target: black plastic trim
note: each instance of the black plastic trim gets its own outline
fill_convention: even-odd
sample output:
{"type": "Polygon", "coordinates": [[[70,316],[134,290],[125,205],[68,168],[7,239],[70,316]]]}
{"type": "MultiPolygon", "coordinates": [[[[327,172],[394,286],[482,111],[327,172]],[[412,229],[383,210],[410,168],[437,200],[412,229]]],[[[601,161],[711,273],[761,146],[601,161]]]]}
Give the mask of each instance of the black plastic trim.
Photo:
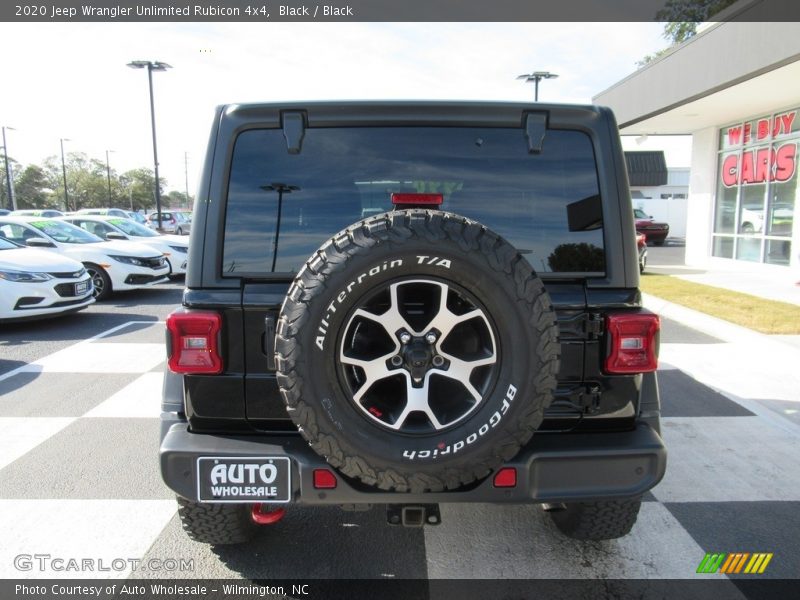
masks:
{"type": "Polygon", "coordinates": [[[351,480],[336,472],[338,483],[336,489],[318,490],[313,489],[313,469],[331,467],[310,448],[300,435],[226,436],[190,433],[186,422],[174,422],[174,417],[162,415],[169,427],[163,431],[160,455],[162,477],[168,486],[180,496],[197,501],[196,478],[196,458],[203,456],[289,456],[292,460],[293,501],[299,504],[441,503],[456,502],[528,503],[585,501],[637,496],[654,487],[663,477],[666,467],[666,450],[659,434],[645,423],[639,423],[633,431],[609,433],[544,435],[537,436],[514,458],[503,466],[517,468],[517,486],[513,488],[493,488],[491,475],[477,485],[462,490],[434,493],[406,493],[386,492],[351,480]]]}

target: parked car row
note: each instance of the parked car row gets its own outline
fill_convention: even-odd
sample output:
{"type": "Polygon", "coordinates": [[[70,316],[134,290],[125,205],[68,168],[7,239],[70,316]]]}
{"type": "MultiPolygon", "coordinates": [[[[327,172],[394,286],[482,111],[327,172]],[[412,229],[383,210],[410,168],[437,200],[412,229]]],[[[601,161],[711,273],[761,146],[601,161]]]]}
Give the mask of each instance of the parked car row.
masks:
{"type": "Polygon", "coordinates": [[[54,253],[22,246],[5,238],[0,234],[0,320],[35,318],[80,310],[94,302],[94,290],[91,276],[80,262],[54,253]]]}
{"type": "Polygon", "coordinates": [[[172,276],[180,276],[186,272],[188,247],[185,237],[158,234],[130,219],[110,216],[75,215],[52,218],[29,216],[0,215],[0,320],[21,320],[79,310],[95,301],[105,299],[115,292],[144,288],[165,281],[172,276]]]}
{"type": "MultiPolygon", "coordinates": [[[[52,218],[79,215],[90,215],[116,217],[133,220],[141,225],[154,229],[158,229],[158,214],[155,210],[146,216],[136,211],[130,211],[119,208],[86,208],[73,212],[65,212],[55,209],[25,209],[13,211],[1,209],[0,216],[10,215],[15,216],[28,216],[52,218]]],[[[161,210],[161,231],[181,235],[189,235],[191,228],[191,212],[179,210],[161,210]]]]}
{"type": "Polygon", "coordinates": [[[150,229],[131,220],[112,216],[72,215],[60,219],[77,226],[105,240],[134,241],[149,247],[165,256],[169,270],[168,276],[184,275],[186,271],[188,251],[188,243],[185,237],[173,235],[161,235],[150,229]]]}
{"type": "MultiPolygon", "coordinates": [[[[173,233],[177,235],[188,235],[191,230],[191,213],[180,211],[165,211],[161,210],[161,230],[165,233],[173,233]]],[[[153,228],[158,228],[158,213],[154,211],[149,214],[147,219],[153,228]]]]}

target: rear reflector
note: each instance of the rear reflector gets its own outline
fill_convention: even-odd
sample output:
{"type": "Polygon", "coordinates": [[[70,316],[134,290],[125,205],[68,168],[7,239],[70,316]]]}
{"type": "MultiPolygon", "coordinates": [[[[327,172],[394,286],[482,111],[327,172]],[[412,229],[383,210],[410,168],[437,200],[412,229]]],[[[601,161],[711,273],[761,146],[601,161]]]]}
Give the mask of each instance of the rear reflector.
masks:
{"type": "Polygon", "coordinates": [[[443,194],[419,193],[392,193],[391,198],[393,206],[440,206],[443,201],[443,194]]]}
{"type": "Polygon", "coordinates": [[[222,370],[222,362],[219,351],[219,335],[221,327],[221,318],[219,314],[212,312],[203,312],[174,313],[168,316],[166,323],[169,334],[169,359],[168,364],[171,371],[178,373],[209,374],[219,374],[222,370]]]}
{"type": "Polygon", "coordinates": [[[333,473],[326,469],[315,469],[313,472],[313,484],[315,489],[333,489],[337,487],[337,479],[333,473]]]}
{"type": "Polygon", "coordinates": [[[508,488],[515,487],[517,482],[517,476],[516,469],[512,467],[506,467],[499,470],[496,474],[493,481],[494,487],[499,488],[508,488]]]}
{"type": "Polygon", "coordinates": [[[611,374],[620,374],[641,373],[655,371],[658,365],[657,355],[660,321],[657,315],[647,312],[629,314],[611,314],[606,317],[606,328],[609,338],[609,349],[605,364],[605,372],[611,374]]]}

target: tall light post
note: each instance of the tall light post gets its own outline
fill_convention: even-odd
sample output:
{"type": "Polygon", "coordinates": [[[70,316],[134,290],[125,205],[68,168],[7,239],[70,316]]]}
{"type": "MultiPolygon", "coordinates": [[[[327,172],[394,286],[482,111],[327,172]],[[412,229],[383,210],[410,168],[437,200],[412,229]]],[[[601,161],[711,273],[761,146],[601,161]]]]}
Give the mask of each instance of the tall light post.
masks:
{"type": "Polygon", "coordinates": [[[149,94],[150,100],[151,120],[155,178],[155,196],[157,216],[157,224],[159,230],[162,225],[161,212],[161,198],[159,186],[159,179],[156,132],[152,75],[152,71],[165,71],[171,67],[169,64],[158,61],[150,61],[139,60],[130,62],[127,66],[131,68],[138,69],[146,68],[148,72],[149,94]]]}
{"type": "Polygon", "coordinates": [[[538,94],[539,82],[543,79],[553,79],[558,77],[558,75],[550,72],[544,71],[536,71],[529,74],[524,74],[517,77],[518,80],[525,80],[525,82],[529,82],[533,81],[535,86],[535,101],[538,102],[538,94]]]}
{"type": "Polygon", "coordinates": [[[69,199],[67,185],[67,179],[65,162],[64,145],[64,141],[72,141],[68,138],[60,138],[60,142],[62,163],[63,183],[64,187],[65,199],[65,211],[69,213],[69,199]]]}
{"type": "Polygon", "coordinates": [[[188,152],[185,152],[185,191],[186,197],[187,209],[192,209],[189,196],[188,175],[188,152]]]}
{"type": "Polygon", "coordinates": [[[111,207],[111,179],[110,170],[109,153],[113,153],[113,150],[105,150],[106,158],[107,173],[108,195],[108,207],[111,207]]]}
{"type": "Polygon", "coordinates": [[[13,188],[11,172],[11,168],[8,157],[6,135],[6,130],[15,130],[14,128],[6,126],[2,126],[2,135],[5,167],[8,196],[9,196],[7,206],[10,210],[16,210],[17,208],[16,201],[13,188]]]}

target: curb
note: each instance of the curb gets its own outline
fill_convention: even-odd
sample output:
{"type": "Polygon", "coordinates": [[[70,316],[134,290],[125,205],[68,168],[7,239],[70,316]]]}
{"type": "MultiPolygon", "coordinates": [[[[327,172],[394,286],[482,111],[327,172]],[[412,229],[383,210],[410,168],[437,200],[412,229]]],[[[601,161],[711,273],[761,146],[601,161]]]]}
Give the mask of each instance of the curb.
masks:
{"type": "Polygon", "coordinates": [[[784,353],[794,351],[800,353],[792,346],[772,336],[758,332],[706,314],[668,301],[658,297],[642,293],[643,305],[650,310],[661,316],[675,321],[728,343],[739,343],[753,345],[765,346],[784,353]]]}

